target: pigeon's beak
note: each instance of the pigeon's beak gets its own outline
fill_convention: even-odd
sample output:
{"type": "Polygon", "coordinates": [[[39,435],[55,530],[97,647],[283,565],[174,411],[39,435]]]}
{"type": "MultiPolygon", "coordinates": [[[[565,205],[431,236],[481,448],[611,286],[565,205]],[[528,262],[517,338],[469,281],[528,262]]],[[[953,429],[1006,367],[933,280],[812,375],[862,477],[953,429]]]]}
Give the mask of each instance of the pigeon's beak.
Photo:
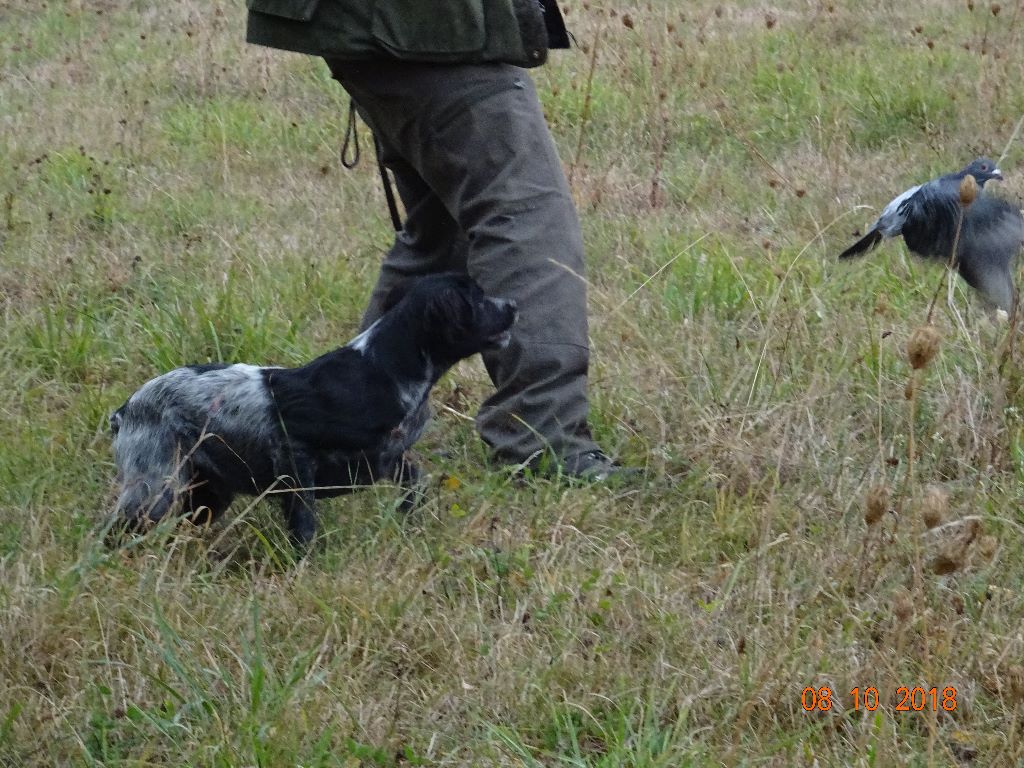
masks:
{"type": "Polygon", "coordinates": [[[997,180],[1003,181],[1003,177],[1002,173],[999,168],[994,168],[991,173],[991,177],[997,180]]]}

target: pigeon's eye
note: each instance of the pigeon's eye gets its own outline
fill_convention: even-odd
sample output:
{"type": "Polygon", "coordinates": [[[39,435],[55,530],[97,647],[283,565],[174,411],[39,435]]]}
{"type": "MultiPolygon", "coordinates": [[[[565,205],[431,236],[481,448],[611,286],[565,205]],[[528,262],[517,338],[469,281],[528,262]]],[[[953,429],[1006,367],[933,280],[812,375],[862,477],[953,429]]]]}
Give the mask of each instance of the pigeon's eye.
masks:
{"type": "Polygon", "coordinates": [[[981,166],[981,170],[983,171],[987,171],[988,169],[988,165],[986,164],[982,164],[981,166]]]}

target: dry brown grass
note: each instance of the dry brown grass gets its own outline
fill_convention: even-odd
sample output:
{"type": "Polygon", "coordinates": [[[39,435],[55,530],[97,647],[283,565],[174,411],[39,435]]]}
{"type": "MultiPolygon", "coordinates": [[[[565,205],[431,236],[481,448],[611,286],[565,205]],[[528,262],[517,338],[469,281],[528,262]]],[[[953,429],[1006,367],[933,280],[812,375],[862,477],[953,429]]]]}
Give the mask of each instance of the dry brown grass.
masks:
{"type": "Polygon", "coordinates": [[[575,190],[588,243],[592,314],[594,423],[602,443],[648,469],[648,481],[633,489],[571,488],[537,479],[520,485],[483,468],[483,455],[465,418],[488,391],[481,366],[464,364],[437,389],[438,416],[421,449],[437,483],[423,512],[403,520],[387,487],[324,506],[325,534],[312,558],[293,563],[271,504],[242,505],[215,531],[164,531],[122,552],[103,549],[96,530],[111,502],[106,414],[156,370],[204,359],[294,363],[351,336],[390,231],[373,164],[344,173],[337,164],[346,100],[316,61],[242,44],[243,10],[234,4],[82,2],[0,6],[0,417],[0,765],[634,765],[1016,765],[1024,755],[1019,725],[1024,689],[1021,606],[1022,355],[1001,325],[959,290],[935,307],[940,350],[914,372],[905,345],[925,317],[941,269],[912,260],[895,244],[860,265],[835,265],[833,256],[897,191],[984,152],[1003,157],[1004,194],[1020,196],[1021,4],[956,4],[708,3],[568,3],[567,20],[588,53],[557,54],[535,77],[575,190]],[[897,712],[899,686],[956,687],[956,711],[897,712]],[[804,712],[800,694],[807,688],[834,690],[832,710],[804,712]],[[877,712],[854,711],[849,690],[874,686],[881,694],[877,712]]]}

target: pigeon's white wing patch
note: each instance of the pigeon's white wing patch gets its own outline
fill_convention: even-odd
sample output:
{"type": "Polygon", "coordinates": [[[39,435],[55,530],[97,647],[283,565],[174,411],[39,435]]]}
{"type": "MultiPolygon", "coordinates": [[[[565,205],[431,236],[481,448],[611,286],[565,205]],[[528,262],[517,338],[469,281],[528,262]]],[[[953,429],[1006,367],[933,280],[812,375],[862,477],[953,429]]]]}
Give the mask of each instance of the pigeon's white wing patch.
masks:
{"type": "Polygon", "coordinates": [[[922,185],[917,185],[910,188],[898,196],[889,203],[884,210],[882,216],[883,216],[897,212],[901,205],[911,197],[919,190],[920,190],[922,185]]]}
{"type": "Polygon", "coordinates": [[[920,190],[922,185],[917,185],[908,189],[888,203],[876,222],[873,228],[878,230],[886,237],[894,237],[900,234],[907,217],[907,204],[910,198],[920,190]]]}

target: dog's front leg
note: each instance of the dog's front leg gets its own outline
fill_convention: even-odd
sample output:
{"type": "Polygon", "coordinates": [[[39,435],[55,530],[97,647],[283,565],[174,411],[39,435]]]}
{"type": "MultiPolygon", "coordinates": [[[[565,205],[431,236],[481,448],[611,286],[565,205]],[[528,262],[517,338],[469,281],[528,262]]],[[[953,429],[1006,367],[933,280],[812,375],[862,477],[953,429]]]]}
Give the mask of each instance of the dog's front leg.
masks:
{"type": "Polygon", "coordinates": [[[275,464],[278,478],[292,487],[293,491],[283,495],[283,511],[292,541],[299,550],[306,550],[312,542],[316,533],[315,498],[316,467],[311,457],[306,452],[294,449],[284,449],[275,464]]]}
{"type": "Polygon", "coordinates": [[[422,481],[422,475],[417,465],[406,454],[402,454],[395,469],[395,481],[403,492],[399,507],[403,512],[410,512],[419,506],[425,497],[422,481]]]}
{"type": "Polygon", "coordinates": [[[298,490],[293,493],[287,494],[284,503],[284,511],[291,538],[297,548],[304,551],[309,548],[316,534],[316,522],[314,504],[314,493],[298,490]]]}

